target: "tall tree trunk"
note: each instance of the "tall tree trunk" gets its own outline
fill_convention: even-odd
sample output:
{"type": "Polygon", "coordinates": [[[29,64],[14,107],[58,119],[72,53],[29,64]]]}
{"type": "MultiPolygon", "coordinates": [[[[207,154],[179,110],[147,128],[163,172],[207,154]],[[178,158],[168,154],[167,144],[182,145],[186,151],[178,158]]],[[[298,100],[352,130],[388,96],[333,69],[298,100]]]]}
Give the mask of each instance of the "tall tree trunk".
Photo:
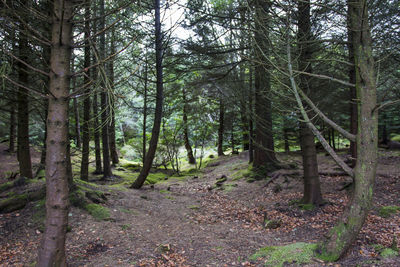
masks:
{"type": "Polygon", "coordinates": [[[183,125],[184,137],[184,143],[187,153],[188,160],[189,164],[196,164],[196,161],[194,156],[193,155],[192,147],[191,147],[189,139],[189,130],[187,112],[188,114],[188,105],[186,96],[186,92],[184,88],[182,89],[183,103],[183,121],[184,127],[183,125]]]}
{"type": "MultiPolygon", "coordinates": [[[[313,204],[319,206],[323,201],[321,193],[320,183],[318,171],[317,155],[314,136],[311,130],[305,123],[301,123],[300,135],[303,165],[304,185],[303,197],[301,202],[305,204],[313,204]]],[[[299,69],[306,72],[311,73],[312,71],[311,65],[312,51],[308,41],[312,40],[311,25],[310,0],[298,1],[298,26],[299,60],[299,69]]],[[[306,75],[300,75],[300,81],[299,85],[301,89],[307,91],[310,97],[312,97],[313,91],[310,82],[310,76],[306,75]]]]}
{"type": "Polygon", "coordinates": [[[289,129],[285,128],[286,126],[285,124],[283,131],[284,145],[284,147],[285,153],[289,153],[290,152],[289,137],[288,130],[289,129]]]}
{"type": "Polygon", "coordinates": [[[46,170],[46,217],[45,230],[39,250],[38,266],[66,266],[65,247],[65,240],[68,221],[68,214],[69,204],[68,197],[69,191],[68,184],[69,174],[67,168],[68,132],[68,112],[70,77],[71,41],[72,41],[72,21],[74,1],[70,0],[54,0],[54,6],[52,32],[50,85],[49,90],[52,94],[49,100],[47,147],[46,170]]]}
{"type": "Polygon", "coordinates": [[[275,155],[272,129],[272,125],[271,92],[270,75],[268,71],[268,60],[263,57],[270,55],[269,54],[269,46],[268,42],[269,32],[268,32],[270,1],[257,0],[255,3],[256,7],[255,16],[255,28],[256,26],[255,39],[256,44],[255,51],[255,58],[264,64],[256,64],[255,71],[255,149],[253,166],[257,168],[262,168],[266,170],[272,170],[278,168],[278,162],[275,155]]]}
{"type": "Polygon", "coordinates": [[[15,152],[15,130],[16,126],[15,115],[15,110],[14,105],[12,102],[10,106],[10,110],[9,133],[9,152],[11,153],[15,152]]]}
{"type": "Polygon", "coordinates": [[[161,124],[163,104],[163,67],[162,63],[163,57],[163,41],[161,29],[160,14],[160,0],[155,0],[155,30],[156,62],[156,103],[154,121],[149,147],[145,160],[143,167],[138,177],[131,187],[137,189],[141,188],[145,181],[148,175],[154,159],[159,137],[160,130],[161,124]]]}
{"type": "MultiPolygon", "coordinates": [[[[116,142],[115,121],[115,105],[114,101],[111,102],[109,106],[110,106],[110,117],[111,121],[109,127],[109,131],[110,149],[111,159],[113,166],[115,166],[119,163],[119,159],[117,149],[116,142]]],[[[111,89],[114,90],[114,60],[113,58],[109,61],[108,65],[109,71],[108,69],[109,82],[111,89]]],[[[112,31],[111,38],[110,43],[111,41],[110,52],[112,56],[115,52],[115,28],[113,28],[112,31]]]]}
{"type": "MultiPolygon", "coordinates": [[[[102,76],[100,85],[101,87],[101,122],[102,120],[101,129],[102,148],[103,164],[103,179],[105,179],[112,176],[111,166],[110,161],[110,152],[108,127],[109,121],[109,109],[108,92],[107,83],[105,75],[102,76]]],[[[100,30],[103,31],[100,35],[100,47],[99,51],[100,55],[100,60],[104,60],[106,58],[105,53],[105,32],[103,30],[105,27],[105,0],[100,0],[100,30]]],[[[99,67],[104,69],[105,65],[101,64],[99,67]]]]}
{"type": "MultiPolygon", "coordinates": [[[[29,95],[28,90],[21,86],[18,89],[18,126],[17,135],[18,151],[18,156],[20,175],[21,176],[31,179],[32,177],[32,168],[30,152],[29,137],[29,100],[28,102],[29,95]]],[[[21,23],[21,28],[19,32],[19,43],[18,50],[20,59],[25,62],[28,62],[28,56],[29,50],[28,41],[27,37],[24,32],[25,32],[24,26],[21,23]]],[[[26,65],[21,62],[17,62],[18,72],[18,79],[20,84],[24,86],[28,86],[28,70],[26,65]]],[[[29,1],[25,0],[21,1],[21,3],[24,8],[28,8],[29,1]]]]}
{"type": "MultiPolygon", "coordinates": [[[[94,116],[93,123],[94,133],[95,153],[95,174],[101,174],[102,172],[102,161],[101,154],[100,133],[100,127],[98,109],[98,93],[95,91],[93,94],[93,118],[94,116]]],[[[98,76],[97,74],[97,70],[93,70],[93,80],[96,81],[98,76]]]]}
{"type": "Polygon", "coordinates": [[[224,124],[225,106],[222,97],[223,97],[221,92],[220,94],[219,105],[219,119],[218,138],[218,152],[217,150],[218,156],[223,156],[224,154],[223,150],[224,130],[224,124]]]}
{"type": "MultiPolygon", "coordinates": [[[[349,89],[350,105],[350,133],[356,135],[357,133],[358,123],[357,119],[358,115],[357,92],[355,87],[351,86],[349,89]]],[[[355,62],[353,42],[352,41],[353,35],[350,23],[350,20],[347,20],[348,50],[349,51],[348,58],[351,63],[355,62]]],[[[352,160],[352,167],[355,167],[357,154],[357,147],[356,142],[350,141],[350,152],[352,160]]],[[[349,79],[349,83],[354,84],[356,83],[356,72],[354,66],[349,66],[349,73],[348,71],[349,79]]],[[[347,10],[348,14],[346,15],[350,16],[350,9],[347,10]]]]}
{"type": "Polygon", "coordinates": [[[234,128],[235,114],[232,110],[231,121],[231,150],[232,152],[230,153],[234,154],[236,153],[235,150],[235,145],[236,145],[235,143],[234,128]]]}
{"type": "Polygon", "coordinates": [[[326,240],[319,244],[318,252],[323,260],[336,261],[339,257],[343,255],[355,240],[361,229],[364,223],[372,204],[377,162],[377,143],[378,137],[377,124],[378,116],[376,108],[376,86],[374,66],[374,60],[372,54],[372,43],[368,19],[368,9],[366,0],[348,0],[350,27],[352,31],[352,38],[355,62],[355,70],[357,74],[356,85],[359,112],[357,138],[357,159],[356,166],[354,170],[354,190],[352,198],[343,216],[336,225],[330,232],[326,240]]]}
{"type": "Polygon", "coordinates": [[[249,81],[249,89],[248,94],[249,102],[248,100],[249,108],[248,106],[249,112],[249,163],[252,163],[254,160],[254,133],[254,129],[253,122],[254,118],[253,114],[254,110],[253,105],[253,98],[254,94],[253,85],[253,68],[254,67],[250,66],[249,81]]]}
{"type": "MultiPolygon", "coordinates": [[[[93,124],[94,132],[95,154],[95,169],[94,174],[101,174],[102,172],[101,144],[100,139],[100,126],[98,110],[98,94],[97,90],[99,85],[98,80],[98,67],[92,69],[92,75],[94,83],[93,104],[92,103],[93,113],[93,124]]],[[[98,3],[92,0],[93,18],[97,16],[96,12],[98,3]]],[[[97,34],[97,20],[95,20],[93,24],[92,31],[94,35],[97,34]]],[[[97,40],[97,36],[93,36],[93,43],[96,44],[97,40]]],[[[98,62],[94,54],[92,58],[93,62],[98,62]]]]}
{"type": "MultiPolygon", "coordinates": [[[[87,181],[89,180],[89,160],[90,146],[89,148],[90,140],[90,109],[91,105],[90,100],[90,89],[89,85],[90,79],[90,72],[87,72],[84,78],[84,86],[88,86],[85,90],[85,97],[83,101],[83,113],[82,136],[82,149],[81,172],[80,170],[82,180],[87,181]]],[[[90,35],[90,0],[85,0],[85,16],[86,20],[84,26],[84,32],[85,45],[84,52],[84,68],[88,68],[90,65],[90,45],[89,41],[90,35]]]]}
{"type": "Polygon", "coordinates": [[[145,76],[144,85],[144,94],[143,115],[143,119],[142,138],[142,147],[143,155],[142,160],[143,166],[145,161],[146,155],[146,146],[147,140],[146,136],[147,130],[147,111],[148,91],[148,80],[147,82],[148,76],[148,64],[147,53],[146,51],[145,65],[145,69],[144,78],[145,76]]]}

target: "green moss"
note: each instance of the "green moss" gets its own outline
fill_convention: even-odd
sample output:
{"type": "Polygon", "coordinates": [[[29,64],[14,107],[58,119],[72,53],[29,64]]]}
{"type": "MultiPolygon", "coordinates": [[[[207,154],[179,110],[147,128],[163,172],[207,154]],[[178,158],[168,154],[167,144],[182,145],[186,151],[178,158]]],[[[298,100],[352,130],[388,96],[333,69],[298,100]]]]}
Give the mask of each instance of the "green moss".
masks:
{"type": "Polygon", "coordinates": [[[158,173],[150,173],[146,179],[145,184],[155,184],[166,179],[164,178],[168,176],[167,175],[161,172],[156,172],[158,173]]]}
{"type": "Polygon", "coordinates": [[[384,249],[380,252],[380,256],[384,258],[388,258],[395,257],[399,255],[399,252],[394,250],[390,248],[386,248],[384,249]]]}
{"type": "Polygon", "coordinates": [[[392,137],[391,135],[391,140],[394,141],[400,142],[400,135],[393,135],[392,137]]]}
{"type": "Polygon", "coordinates": [[[127,224],[123,224],[125,225],[121,225],[121,229],[123,230],[127,230],[131,228],[131,225],[127,224]]]}
{"type": "Polygon", "coordinates": [[[223,187],[223,189],[225,192],[229,192],[233,190],[235,188],[239,186],[236,184],[224,184],[223,187]]]}
{"type": "MultiPolygon", "coordinates": [[[[345,244],[341,237],[346,230],[346,225],[342,222],[340,222],[340,223],[331,229],[330,235],[336,236],[336,250],[332,252],[328,252],[325,247],[323,243],[321,243],[318,247],[319,252],[316,256],[320,259],[327,262],[333,262],[338,260],[340,256],[340,251],[342,251],[344,247],[345,244]]],[[[353,226],[355,222],[351,220],[348,223],[347,227],[351,227],[353,226]]]]}
{"type": "Polygon", "coordinates": [[[188,206],[188,208],[194,210],[198,210],[200,207],[197,205],[190,205],[192,206],[188,206]]]}
{"type": "Polygon", "coordinates": [[[298,265],[309,263],[311,262],[314,252],[317,246],[316,244],[312,244],[299,242],[300,243],[295,243],[284,246],[270,246],[262,248],[257,252],[250,257],[251,260],[256,260],[260,258],[266,258],[265,266],[284,266],[285,263],[295,263],[298,265]]]}
{"type": "Polygon", "coordinates": [[[87,204],[85,207],[85,208],[92,216],[98,220],[106,220],[110,218],[110,213],[109,209],[98,204],[87,204]]]}
{"type": "Polygon", "coordinates": [[[310,211],[314,210],[315,206],[312,204],[299,204],[299,208],[302,210],[310,211]]]}
{"type": "Polygon", "coordinates": [[[388,218],[392,215],[400,211],[400,207],[398,206],[384,206],[380,208],[378,212],[379,216],[380,216],[384,218],[388,218]]]}
{"type": "Polygon", "coordinates": [[[162,189],[159,191],[161,194],[169,194],[172,192],[162,189]]]}
{"type": "Polygon", "coordinates": [[[85,196],[85,194],[82,190],[78,189],[70,193],[69,197],[71,205],[76,207],[85,208],[85,207],[87,203],[85,196]]]}
{"type": "Polygon", "coordinates": [[[246,169],[242,169],[237,171],[234,173],[233,172],[232,178],[233,176],[232,180],[234,181],[244,178],[248,178],[252,176],[253,175],[252,171],[247,168],[246,169]]]}
{"type": "Polygon", "coordinates": [[[37,174],[35,178],[40,179],[40,178],[44,178],[45,176],[45,170],[43,169],[41,170],[40,170],[38,174],[37,174]]]}
{"type": "Polygon", "coordinates": [[[0,185],[0,192],[3,192],[13,187],[13,182],[9,181],[9,182],[4,183],[0,185]]]}

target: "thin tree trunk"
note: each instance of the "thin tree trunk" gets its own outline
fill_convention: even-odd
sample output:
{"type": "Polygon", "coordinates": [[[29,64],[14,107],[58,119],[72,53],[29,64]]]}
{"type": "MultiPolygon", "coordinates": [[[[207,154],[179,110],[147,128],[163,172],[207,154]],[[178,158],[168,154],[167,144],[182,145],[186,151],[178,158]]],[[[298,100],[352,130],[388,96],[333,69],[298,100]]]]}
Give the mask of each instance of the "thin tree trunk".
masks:
{"type": "MultiPolygon", "coordinates": [[[[18,128],[17,132],[18,154],[19,167],[21,176],[31,179],[32,177],[32,168],[30,152],[29,137],[29,108],[28,104],[29,94],[28,90],[23,87],[18,87],[18,128]]],[[[18,48],[19,52],[19,57],[23,62],[28,62],[28,51],[29,49],[27,37],[24,33],[23,25],[21,25],[22,28],[19,32],[19,44],[18,48]]],[[[28,85],[28,71],[27,66],[21,62],[17,62],[18,72],[18,79],[20,84],[24,85],[28,85]]],[[[26,8],[28,8],[28,1],[25,0],[20,3],[26,8]]]]}
{"type": "Polygon", "coordinates": [[[146,54],[145,71],[144,76],[145,74],[144,87],[144,97],[143,116],[142,140],[142,147],[143,155],[142,160],[143,166],[145,161],[146,155],[146,147],[147,139],[146,141],[147,125],[147,109],[148,93],[148,89],[147,87],[148,83],[147,78],[148,80],[148,69],[147,52],[146,54]]]}
{"type": "MultiPolygon", "coordinates": [[[[318,170],[317,153],[313,134],[311,130],[305,123],[301,123],[300,137],[302,154],[304,178],[304,187],[303,196],[301,202],[305,204],[311,204],[319,206],[323,202],[320,185],[318,170]]],[[[311,64],[312,52],[311,48],[307,41],[311,40],[311,21],[310,0],[307,0],[298,2],[298,23],[299,27],[298,31],[299,53],[299,66],[300,70],[310,73],[312,72],[311,64]]],[[[300,75],[300,81],[299,85],[302,90],[307,90],[311,98],[312,96],[313,90],[310,83],[310,76],[306,75],[300,75]]]]}
{"type": "Polygon", "coordinates": [[[138,177],[131,187],[137,189],[141,188],[145,181],[152,165],[157,147],[159,136],[161,124],[163,104],[163,67],[162,63],[163,57],[163,41],[161,29],[160,14],[160,0],[155,0],[155,35],[156,43],[155,41],[156,51],[156,103],[154,121],[149,147],[145,160],[143,167],[138,177]]]}
{"type": "Polygon", "coordinates": [[[249,77],[250,75],[249,82],[249,95],[248,93],[249,102],[248,100],[249,106],[249,163],[252,163],[254,159],[254,140],[253,142],[254,136],[254,131],[253,122],[254,118],[253,113],[254,110],[253,105],[253,98],[254,94],[253,85],[253,68],[254,67],[250,66],[250,70],[249,77]]]}
{"type": "MultiPolygon", "coordinates": [[[[80,170],[82,180],[87,181],[89,180],[89,169],[90,137],[90,109],[91,105],[90,100],[90,88],[88,85],[90,81],[90,72],[84,76],[84,85],[88,86],[85,90],[86,95],[83,101],[83,113],[82,136],[82,149],[81,172],[80,170]]],[[[84,56],[84,68],[88,68],[90,65],[90,44],[88,39],[90,36],[90,25],[89,21],[90,17],[90,0],[85,0],[85,17],[86,19],[84,27],[85,27],[84,32],[85,30],[84,37],[85,41],[84,56]]]]}
{"type": "Polygon", "coordinates": [[[188,105],[186,96],[186,92],[184,88],[182,89],[183,103],[183,120],[184,128],[183,126],[184,136],[184,143],[187,153],[188,160],[189,164],[196,164],[196,161],[194,156],[193,155],[192,147],[191,147],[189,139],[189,130],[187,112],[188,114],[188,105]]]}
{"type": "MultiPolygon", "coordinates": [[[[80,119],[78,103],[76,98],[74,98],[73,101],[74,112],[75,120],[75,136],[76,144],[77,148],[81,148],[81,132],[80,119]]],[[[74,88],[75,86],[75,80],[74,82],[74,88]]]]}
{"type": "MultiPolygon", "coordinates": [[[[349,88],[350,106],[350,133],[356,135],[358,126],[358,112],[357,95],[356,88],[352,86],[349,88]]],[[[349,50],[348,58],[351,63],[355,62],[354,53],[354,49],[352,39],[352,31],[351,26],[349,20],[347,21],[348,25],[347,33],[348,35],[348,52],[349,50]]],[[[352,167],[355,167],[357,154],[357,149],[356,142],[350,141],[350,152],[352,160],[352,167]]],[[[354,66],[350,66],[348,74],[349,74],[349,83],[354,84],[356,83],[356,72],[354,66]]],[[[348,16],[350,16],[350,9],[348,9],[348,16]]]]}
{"type": "Polygon", "coordinates": [[[49,100],[47,147],[46,172],[46,217],[45,230],[39,250],[38,266],[66,266],[65,247],[65,242],[68,219],[69,200],[68,199],[69,190],[68,185],[69,174],[67,169],[68,131],[68,110],[70,78],[71,43],[72,39],[72,21],[74,1],[68,0],[56,0],[54,3],[54,11],[52,29],[52,37],[51,60],[50,85],[49,89],[53,96],[49,100]]]}
{"type": "Polygon", "coordinates": [[[319,244],[318,251],[322,259],[330,261],[336,261],[345,253],[355,240],[360,231],[371,208],[373,196],[377,162],[377,146],[378,134],[377,127],[378,116],[376,108],[376,86],[374,66],[374,60],[372,54],[372,43],[368,21],[368,9],[366,0],[348,0],[350,27],[352,34],[352,38],[355,62],[355,71],[360,74],[356,79],[356,87],[359,111],[357,138],[357,159],[356,166],[354,170],[354,190],[352,198],[343,216],[336,225],[330,232],[326,240],[319,244]]]}
{"type": "MultiPolygon", "coordinates": [[[[107,178],[112,176],[111,166],[110,161],[110,152],[108,127],[109,121],[109,112],[108,93],[108,89],[106,85],[106,81],[107,77],[103,76],[100,83],[101,89],[101,133],[102,145],[103,167],[103,180],[107,178]]],[[[105,27],[105,0],[100,0],[100,30],[103,30],[105,27]]],[[[100,60],[105,59],[105,34],[103,31],[100,35],[100,60]]],[[[105,68],[104,64],[100,64],[100,68],[105,68]]]]}
{"type": "Polygon", "coordinates": [[[224,155],[223,148],[224,126],[224,122],[225,108],[224,103],[222,98],[222,94],[220,95],[219,104],[219,119],[218,138],[218,156],[222,156],[224,155]]]}
{"type": "Polygon", "coordinates": [[[9,134],[9,152],[11,153],[15,152],[15,131],[16,127],[15,118],[16,120],[14,104],[13,103],[10,105],[10,109],[9,134]]]}
{"type": "MultiPolygon", "coordinates": [[[[113,166],[115,166],[119,163],[119,159],[117,149],[116,143],[115,122],[115,105],[114,101],[111,102],[109,106],[110,106],[110,117],[111,121],[109,127],[109,131],[110,149],[111,159],[113,166]]],[[[111,89],[114,90],[114,60],[113,58],[109,61],[108,65],[109,69],[108,73],[110,85],[111,89]]],[[[110,53],[112,56],[115,52],[115,29],[113,26],[110,43],[111,41],[110,53]]]]}
{"type": "Polygon", "coordinates": [[[288,130],[289,129],[285,128],[286,125],[285,124],[283,131],[284,145],[284,147],[285,153],[289,153],[290,152],[289,139],[288,130]]]}
{"type": "Polygon", "coordinates": [[[253,166],[257,168],[262,168],[266,170],[272,170],[278,168],[278,161],[275,155],[272,128],[272,112],[270,96],[271,92],[270,75],[267,69],[268,67],[266,63],[267,61],[264,57],[269,55],[268,32],[270,1],[256,0],[255,25],[256,28],[255,37],[256,46],[255,51],[255,58],[265,64],[258,64],[255,68],[255,134],[255,149],[253,166]]]}
{"type": "MultiPolygon", "coordinates": [[[[95,169],[94,174],[102,174],[102,162],[101,153],[100,130],[100,126],[98,110],[99,110],[98,105],[98,95],[97,91],[98,87],[98,67],[92,69],[92,75],[94,83],[93,104],[93,124],[94,132],[95,154],[95,169]]],[[[92,0],[93,17],[96,17],[97,3],[92,0]]],[[[93,34],[97,34],[97,20],[95,20],[93,24],[93,34]]],[[[95,36],[93,39],[93,43],[96,44],[97,37],[95,36]]],[[[97,62],[95,55],[93,55],[92,61],[97,62]]]]}

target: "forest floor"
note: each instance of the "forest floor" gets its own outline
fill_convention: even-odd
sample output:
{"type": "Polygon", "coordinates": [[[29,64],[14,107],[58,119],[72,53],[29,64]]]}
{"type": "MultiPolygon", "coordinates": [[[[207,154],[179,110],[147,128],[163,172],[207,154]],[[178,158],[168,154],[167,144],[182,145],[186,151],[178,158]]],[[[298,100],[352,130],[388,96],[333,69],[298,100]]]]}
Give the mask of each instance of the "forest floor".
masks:
{"type": "MultiPolygon", "coordinates": [[[[279,154],[280,161],[295,163],[298,169],[280,171],[281,175],[268,184],[268,179],[256,181],[250,178],[246,154],[224,156],[213,160],[203,170],[181,179],[170,178],[153,186],[147,185],[137,191],[120,185],[120,177],[101,185],[96,185],[96,189],[105,192],[108,200],[103,206],[109,209],[111,215],[104,220],[98,220],[86,211],[72,206],[69,215],[70,231],[67,235],[66,249],[68,266],[264,266],[268,258],[255,259],[250,257],[262,247],[287,245],[296,242],[315,243],[323,237],[339,217],[348,201],[347,192],[339,189],[349,178],[342,175],[331,160],[321,152],[318,159],[323,195],[328,204],[320,208],[311,210],[292,204],[302,196],[301,161],[299,154],[279,154]],[[266,229],[263,224],[265,219],[279,221],[272,229],[266,229]],[[214,185],[223,175],[228,179],[219,186],[214,185]]],[[[400,257],[382,257],[379,252],[385,247],[391,247],[394,236],[400,241],[400,211],[386,218],[379,216],[383,206],[400,206],[400,152],[380,150],[380,154],[374,206],[360,235],[345,257],[332,265],[313,258],[304,266],[400,266],[400,257]]],[[[43,207],[43,202],[28,203],[24,209],[0,215],[0,266],[34,266],[37,250],[42,234],[41,221],[37,219],[38,207],[43,207]]],[[[0,144],[0,161],[2,166],[15,166],[15,154],[12,158],[4,151],[5,146],[0,144]]],[[[12,171],[1,167],[0,182],[4,181],[4,171],[12,171]]],[[[93,176],[91,183],[101,176],[93,176]]]]}

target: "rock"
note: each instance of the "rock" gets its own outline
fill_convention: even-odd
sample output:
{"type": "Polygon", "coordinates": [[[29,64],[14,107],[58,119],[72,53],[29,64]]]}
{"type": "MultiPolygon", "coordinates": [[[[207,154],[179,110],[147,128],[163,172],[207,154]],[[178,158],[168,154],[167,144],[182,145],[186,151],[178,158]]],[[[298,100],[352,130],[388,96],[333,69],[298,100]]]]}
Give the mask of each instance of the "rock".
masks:
{"type": "Polygon", "coordinates": [[[195,176],[191,179],[198,179],[198,176],[195,176]]]}

